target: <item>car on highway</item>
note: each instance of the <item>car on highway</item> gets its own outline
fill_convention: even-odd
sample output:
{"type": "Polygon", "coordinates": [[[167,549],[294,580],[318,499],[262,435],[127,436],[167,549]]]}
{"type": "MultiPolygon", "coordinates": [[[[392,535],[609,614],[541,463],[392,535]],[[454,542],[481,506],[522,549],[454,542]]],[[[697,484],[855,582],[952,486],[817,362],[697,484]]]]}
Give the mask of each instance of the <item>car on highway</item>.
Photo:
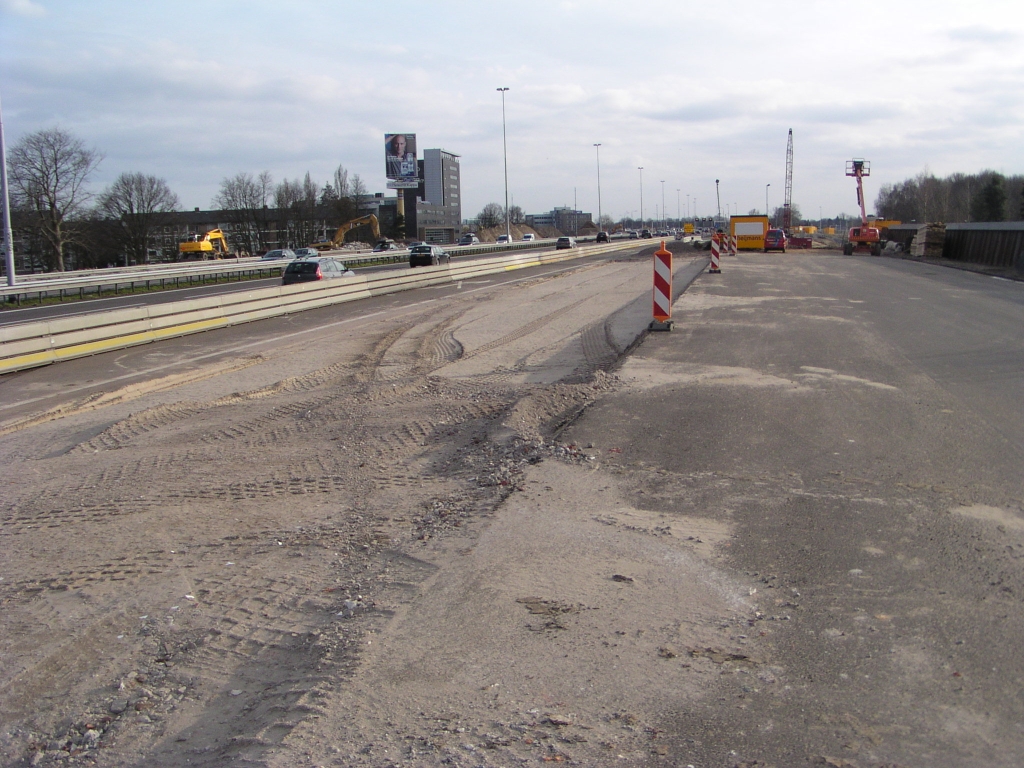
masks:
{"type": "Polygon", "coordinates": [[[650,229],[643,229],[640,235],[641,238],[645,239],[652,238],[652,233],[650,229]]]}
{"type": "Polygon", "coordinates": [[[511,239],[509,235],[499,235],[496,239],[496,244],[507,244],[511,243],[511,239]]]}
{"type": "Polygon", "coordinates": [[[401,249],[393,240],[379,240],[372,250],[374,253],[378,253],[401,250],[401,249]]]}
{"type": "Polygon", "coordinates": [[[558,238],[556,242],[556,250],[576,248],[577,244],[575,238],[566,236],[558,238]]]}
{"type": "Polygon", "coordinates": [[[286,266],[282,278],[282,285],[289,285],[299,283],[346,277],[355,277],[357,273],[348,269],[344,263],[330,257],[309,258],[295,259],[286,266]]]}
{"type": "Polygon", "coordinates": [[[536,240],[536,236],[532,233],[524,233],[522,239],[525,242],[532,242],[536,240]]]}
{"type": "Polygon", "coordinates": [[[629,230],[628,233],[628,239],[638,239],[639,237],[638,233],[634,230],[629,230]]]}
{"type": "Polygon", "coordinates": [[[785,233],[782,229],[770,229],[765,233],[764,244],[764,253],[776,250],[785,253],[788,242],[785,233]]]}
{"type": "Polygon", "coordinates": [[[461,236],[458,242],[459,245],[472,245],[479,244],[480,241],[476,234],[470,233],[466,233],[461,236]]]}
{"type": "Polygon", "coordinates": [[[282,249],[275,249],[267,251],[262,257],[263,260],[273,260],[286,259],[291,260],[296,258],[296,253],[292,249],[284,248],[282,249]]]}
{"type": "Polygon", "coordinates": [[[295,249],[295,258],[315,258],[319,256],[319,251],[315,248],[307,247],[305,248],[301,248],[295,249]]]}
{"type": "Polygon", "coordinates": [[[601,231],[596,234],[595,241],[599,243],[607,243],[609,240],[609,236],[607,232],[601,231]]]}
{"type": "Polygon", "coordinates": [[[425,266],[433,266],[450,263],[451,256],[444,249],[436,245],[421,244],[410,247],[410,267],[425,266]]]}

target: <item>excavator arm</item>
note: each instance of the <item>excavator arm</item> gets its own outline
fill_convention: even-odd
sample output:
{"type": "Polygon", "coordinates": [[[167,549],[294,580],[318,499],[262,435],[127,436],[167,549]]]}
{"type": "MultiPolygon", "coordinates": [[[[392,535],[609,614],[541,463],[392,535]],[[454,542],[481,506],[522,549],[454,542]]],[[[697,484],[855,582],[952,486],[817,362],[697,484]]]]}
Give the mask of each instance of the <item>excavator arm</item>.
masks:
{"type": "Polygon", "coordinates": [[[378,219],[374,214],[369,214],[364,216],[353,219],[342,224],[337,230],[334,236],[330,240],[320,243],[315,243],[310,246],[312,247],[325,250],[339,248],[344,244],[346,234],[353,229],[360,226],[369,224],[373,233],[375,241],[379,240],[381,237],[378,219]]]}

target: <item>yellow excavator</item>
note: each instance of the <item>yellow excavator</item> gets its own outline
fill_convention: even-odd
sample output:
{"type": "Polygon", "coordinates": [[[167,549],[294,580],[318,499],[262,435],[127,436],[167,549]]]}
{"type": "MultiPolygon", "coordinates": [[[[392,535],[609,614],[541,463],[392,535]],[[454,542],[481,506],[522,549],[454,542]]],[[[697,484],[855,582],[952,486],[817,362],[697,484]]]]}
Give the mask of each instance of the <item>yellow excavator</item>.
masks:
{"type": "Polygon", "coordinates": [[[310,247],[320,250],[329,250],[341,248],[345,241],[345,235],[351,230],[362,225],[369,225],[374,235],[374,242],[380,241],[381,236],[378,219],[374,214],[369,214],[364,216],[353,219],[342,224],[331,239],[324,242],[311,244],[310,247]]]}
{"type": "Polygon", "coordinates": [[[195,259],[217,259],[236,256],[228,246],[227,238],[221,229],[214,229],[207,232],[200,237],[179,244],[179,255],[182,260],[195,259]]]}

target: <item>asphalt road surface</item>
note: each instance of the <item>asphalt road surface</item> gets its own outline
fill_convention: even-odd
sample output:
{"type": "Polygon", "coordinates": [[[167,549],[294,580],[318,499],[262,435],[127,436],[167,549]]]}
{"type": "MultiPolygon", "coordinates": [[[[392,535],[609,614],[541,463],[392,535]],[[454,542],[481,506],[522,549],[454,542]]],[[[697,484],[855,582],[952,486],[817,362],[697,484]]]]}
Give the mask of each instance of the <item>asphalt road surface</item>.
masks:
{"type": "Polygon", "coordinates": [[[616,449],[604,460],[627,476],[632,504],[670,516],[692,516],[729,529],[729,538],[718,548],[722,563],[747,583],[755,619],[723,629],[721,651],[749,657],[723,667],[716,692],[685,711],[667,713],[658,725],[675,736],[671,752],[696,765],[1013,766],[1024,764],[1024,340],[1024,284],[914,263],[882,259],[796,254],[774,259],[752,256],[723,260],[722,276],[703,275],[675,305],[676,332],[650,336],[619,372],[631,385],[594,405],[562,438],[616,449]]]}

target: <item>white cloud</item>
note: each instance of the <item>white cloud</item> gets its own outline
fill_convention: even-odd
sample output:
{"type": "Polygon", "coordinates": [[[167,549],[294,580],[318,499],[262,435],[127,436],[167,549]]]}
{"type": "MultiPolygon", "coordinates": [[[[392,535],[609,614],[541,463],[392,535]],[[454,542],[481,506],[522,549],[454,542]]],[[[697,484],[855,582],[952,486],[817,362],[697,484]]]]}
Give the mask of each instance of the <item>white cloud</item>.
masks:
{"type": "Polygon", "coordinates": [[[30,0],[0,0],[0,13],[9,13],[15,15],[26,17],[41,17],[46,15],[46,9],[41,5],[30,0]]]}
{"type": "Polygon", "coordinates": [[[850,210],[851,188],[843,173],[844,161],[858,155],[874,160],[869,192],[929,166],[936,174],[998,166],[1011,173],[1024,171],[1024,47],[1024,23],[1008,12],[1005,0],[978,0],[966,10],[957,0],[934,0],[926,17],[915,0],[865,0],[864,14],[903,34],[868,34],[853,47],[845,43],[852,27],[841,4],[784,0],[770,14],[755,0],[724,0],[713,19],[676,0],[521,1],[510,14],[506,6],[449,0],[428,5],[406,0],[387,5],[251,0],[244,15],[231,15],[237,4],[179,0],[173,5],[110,0],[47,0],[46,35],[39,34],[41,5],[24,0],[0,0],[0,65],[8,139],[58,123],[105,153],[100,182],[135,170],[164,176],[188,205],[207,206],[223,176],[269,169],[277,179],[310,173],[323,182],[339,162],[363,177],[373,191],[383,191],[382,134],[390,130],[415,131],[421,148],[441,146],[461,155],[466,216],[503,197],[501,100],[495,89],[505,85],[510,186],[516,202],[531,212],[569,203],[596,210],[595,142],[601,142],[602,209],[617,216],[639,206],[639,165],[644,165],[645,201],[660,200],[660,183],[706,202],[715,198],[714,178],[722,179],[722,193],[743,210],[764,205],[764,185],[782,189],[787,131],[793,127],[796,153],[794,192],[803,209],[850,210]],[[997,29],[976,24],[987,17],[1008,20],[997,29]]]}

